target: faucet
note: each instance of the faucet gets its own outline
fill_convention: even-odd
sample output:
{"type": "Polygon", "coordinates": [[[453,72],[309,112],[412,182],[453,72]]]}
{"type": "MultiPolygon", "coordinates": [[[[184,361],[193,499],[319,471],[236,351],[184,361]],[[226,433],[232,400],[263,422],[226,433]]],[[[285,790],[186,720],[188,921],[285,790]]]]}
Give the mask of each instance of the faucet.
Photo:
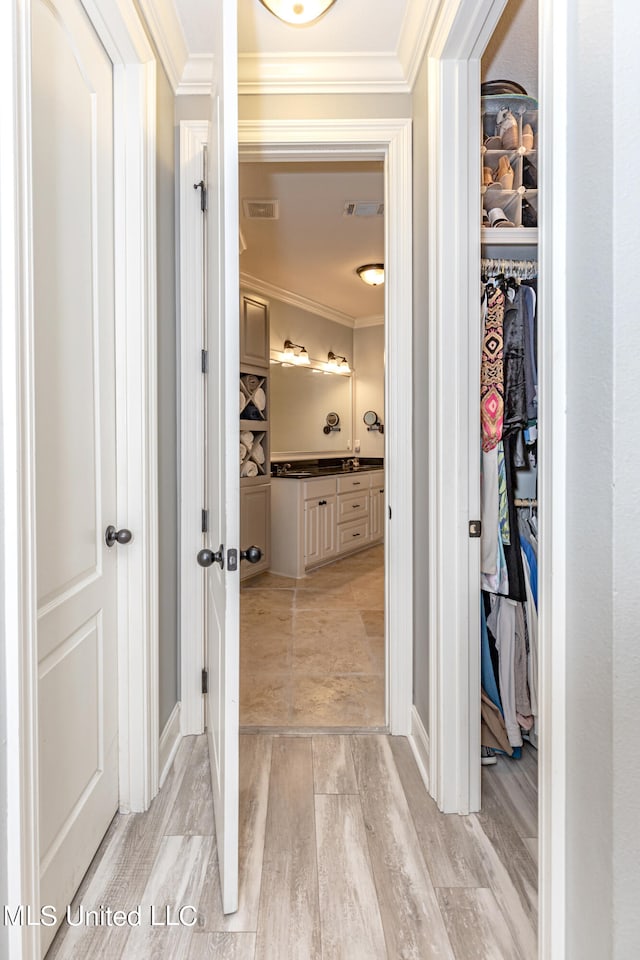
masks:
{"type": "Polygon", "coordinates": [[[276,476],[278,477],[285,476],[291,468],[291,463],[286,463],[284,464],[276,464],[276,476]]]}

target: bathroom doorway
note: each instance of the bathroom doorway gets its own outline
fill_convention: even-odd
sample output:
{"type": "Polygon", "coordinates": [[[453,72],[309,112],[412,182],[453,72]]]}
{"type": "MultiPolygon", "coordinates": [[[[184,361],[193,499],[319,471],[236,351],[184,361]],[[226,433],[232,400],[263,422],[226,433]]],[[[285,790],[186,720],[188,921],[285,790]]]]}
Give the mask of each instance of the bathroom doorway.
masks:
{"type": "Polygon", "coordinates": [[[243,548],[255,542],[264,552],[253,568],[246,560],[242,566],[240,650],[240,721],[242,728],[386,729],[384,401],[384,287],[364,283],[356,267],[384,261],[384,161],[368,160],[260,163],[240,163],[241,362],[240,373],[241,540],[243,548]]]}

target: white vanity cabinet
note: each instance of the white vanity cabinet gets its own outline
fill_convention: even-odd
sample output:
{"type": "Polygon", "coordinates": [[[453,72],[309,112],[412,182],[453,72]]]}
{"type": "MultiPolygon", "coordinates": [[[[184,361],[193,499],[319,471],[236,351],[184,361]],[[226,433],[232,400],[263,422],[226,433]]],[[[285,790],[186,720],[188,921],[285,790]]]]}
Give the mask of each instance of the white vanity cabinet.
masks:
{"type": "Polygon", "coordinates": [[[275,573],[296,578],[302,578],[307,570],[359,549],[381,539],[383,534],[384,471],[364,471],[359,473],[306,479],[272,478],[271,570],[275,573]]]}
{"type": "Polygon", "coordinates": [[[371,543],[381,540],[384,534],[384,523],[385,481],[384,470],[370,474],[369,513],[369,530],[371,543]]]}

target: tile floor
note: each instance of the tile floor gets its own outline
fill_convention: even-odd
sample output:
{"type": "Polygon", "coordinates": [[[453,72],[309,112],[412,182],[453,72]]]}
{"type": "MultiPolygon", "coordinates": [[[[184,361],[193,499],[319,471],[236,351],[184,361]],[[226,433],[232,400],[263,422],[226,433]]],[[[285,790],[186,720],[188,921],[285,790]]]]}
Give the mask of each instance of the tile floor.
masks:
{"type": "Polygon", "coordinates": [[[245,728],[276,727],[334,727],[383,728],[385,723],[384,572],[384,546],[377,545],[357,554],[322,567],[300,580],[264,573],[244,583],[241,592],[241,634],[240,723],[245,728]]]}

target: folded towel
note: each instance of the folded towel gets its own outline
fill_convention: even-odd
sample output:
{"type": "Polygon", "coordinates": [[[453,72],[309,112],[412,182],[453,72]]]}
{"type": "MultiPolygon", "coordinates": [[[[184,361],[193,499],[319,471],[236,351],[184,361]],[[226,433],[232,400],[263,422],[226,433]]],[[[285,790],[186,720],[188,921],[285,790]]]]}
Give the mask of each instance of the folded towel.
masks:
{"type": "Polygon", "coordinates": [[[249,450],[253,444],[254,440],[254,434],[250,431],[245,431],[240,434],[240,440],[249,450]]]}
{"type": "Polygon", "coordinates": [[[248,451],[246,446],[241,441],[240,444],[240,460],[241,462],[246,458],[248,451]]]}
{"type": "Polygon", "coordinates": [[[265,460],[265,455],[262,443],[258,441],[252,447],[250,456],[252,460],[259,464],[263,464],[265,460]]]}
{"type": "Polygon", "coordinates": [[[241,477],[253,477],[258,475],[258,467],[256,463],[251,460],[247,460],[242,464],[240,473],[241,477]]]}
{"type": "Polygon", "coordinates": [[[255,391],[260,385],[260,378],[254,375],[250,375],[246,374],[248,375],[244,375],[244,381],[245,385],[251,393],[255,391]]]}
{"type": "Polygon", "coordinates": [[[266,404],[266,396],[264,391],[260,386],[255,392],[253,398],[253,402],[259,411],[264,411],[266,404]]]}

